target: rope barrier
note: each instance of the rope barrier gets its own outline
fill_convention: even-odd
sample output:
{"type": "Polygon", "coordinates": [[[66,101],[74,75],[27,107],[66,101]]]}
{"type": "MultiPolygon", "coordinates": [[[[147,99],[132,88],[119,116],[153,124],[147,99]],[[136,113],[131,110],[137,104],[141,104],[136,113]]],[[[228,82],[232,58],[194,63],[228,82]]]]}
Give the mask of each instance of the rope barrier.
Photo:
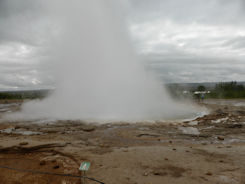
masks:
{"type": "Polygon", "coordinates": [[[0,164],[0,168],[5,169],[12,170],[20,172],[32,173],[33,174],[49,175],[59,176],[64,177],[79,178],[87,179],[101,184],[105,184],[105,183],[100,181],[93,178],[92,178],[85,176],[81,176],[69,174],[67,174],[54,173],[46,172],[38,171],[30,170],[22,169],[9,167],[7,166],[1,166],[0,164]]]}

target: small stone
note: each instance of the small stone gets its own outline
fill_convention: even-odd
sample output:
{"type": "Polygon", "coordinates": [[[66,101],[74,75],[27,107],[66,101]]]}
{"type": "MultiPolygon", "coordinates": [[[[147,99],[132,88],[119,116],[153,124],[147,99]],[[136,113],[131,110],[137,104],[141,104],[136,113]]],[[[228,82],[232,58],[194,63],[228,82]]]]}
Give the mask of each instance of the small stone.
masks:
{"type": "Polygon", "coordinates": [[[91,132],[95,130],[95,127],[91,126],[84,126],[86,127],[82,127],[81,129],[86,132],[91,132]]]}
{"type": "Polygon", "coordinates": [[[40,164],[41,166],[46,165],[46,163],[43,159],[41,162],[40,160],[40,164]]]}
{"type": "Polygon", "coordinates": [[[210,135],[206,134],[200,134],[199,137],[206,138],[210,137],[210,135]]]}
{"type": "Polygon", "coordinates": [[[55,165],[53,168],[53,169],[57,169],[61,167],[59,165],[55,165]]]}
{"type": "Polygon", "coordinates": [[[222,136],[218,136],[218,138],[217,136],[218,140],[222,140],[226,139],[222,136]]]}
{"type": "Polygon", "coordinates": [[[24,145],[28,145],[30,143],[26,142],[23,142],[19,143],[19,145],[24,146],[24,145]]]}
{"type": "Polygon", "coordinates": [[[219,109],[215,111],[217,114],[223,114],[224,113],[222,109],[219,109]]]}
{"type": "Polygon", "coordinates": [[[155,172],[153,174],[158,176],[159,175],[161,174],[157,171],[153,171],[155,172]]]}
{"type": "Polygon", "coordinates": [[[210,172],[207,172],[206,175],[210,176],[214,175],[210,172]]]}
{"type": "MultiPolygon", "coordinates": [[[[242,128],[244,126],[241,124],[231,124],[233,125],[228,125],[227,128],[242,128]]],[[[233,122],[235,122],[234,120],[233,122]]]]}
{"type": "Polygon", "coordinates": [[[20,129],[21,127],[17,125],[16,127],[15,125],[15,129],[20,129]]]}
{"type": "Polygon", "coordinates": [[[144,171],[143,176],[148,176],[149,175],[146,171],[145,173],[144,171]]]}

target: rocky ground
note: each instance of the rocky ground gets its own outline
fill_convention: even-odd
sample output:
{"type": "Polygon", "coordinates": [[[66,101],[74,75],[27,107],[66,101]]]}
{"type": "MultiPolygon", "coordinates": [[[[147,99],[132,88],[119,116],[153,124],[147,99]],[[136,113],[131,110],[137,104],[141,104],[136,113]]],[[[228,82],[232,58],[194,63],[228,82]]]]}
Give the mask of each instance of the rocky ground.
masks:
{"type": "MultiPolygon", "coordinates": [[[[90,124],[80,121],[61,121],[51,122],[47,121],[27,122],[6,122],[2,121],[0,125],[0,183],[9,184],[59,184],[73,184],[82,183],[80,178],[75,178],[37,173],[30,173],[37,171],[81,176],[82,174],[78,169],[81,162],[86,161],[91,162],[91,167],[87,174],[87,176],[100,180],[107,184],[161,184],[165,183],[172,184],[200,184],[204,183],[223,184],[245,184],[245,106],[236,104],[242,104],[244,100],[234,100],[233,103],[222,101],[222,103],[214,103],[219,101],[212,100],[200,105],[206,106],[210,110],[210,114],[191,121],[181,122],[153,122],[127,123],[127,122],[100,124],[90,124]],[[24,171],[16,170],[12,170],[2,167],[8,167],[20,169],[24,169],[24,171]]],[[[19,109],[20,102],[16,101],[2,101],[0,107],[0,117],[5,113],[19,109]]],[[[92,181],[85,181],[88,183],[97,183],[92,181]]]]}

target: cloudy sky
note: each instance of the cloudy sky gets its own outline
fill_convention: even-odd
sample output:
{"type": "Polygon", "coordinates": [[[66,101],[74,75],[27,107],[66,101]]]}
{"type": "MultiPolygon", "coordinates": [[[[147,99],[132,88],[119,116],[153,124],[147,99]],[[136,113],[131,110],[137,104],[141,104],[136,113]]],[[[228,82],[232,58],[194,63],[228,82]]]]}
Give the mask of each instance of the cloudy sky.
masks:
{"type": "MultiPolygon", "coordinates": [[[[129,0],[126,11],[128,26],[132,40],[137,52],[147,66],[152,69],[166,82],[205,82],[228,81],[234,80],[239,81],[245,81],[245,4],[245,0],[138,0],[129,0]]],[[[47,46],[50,39],[55,33],[54,25],[39,0],[0,0],[0,89],[18,89],[41,88],[51,87],[53,83],[53,76],[48,72],[50,67],[48,60],[47,46]]]]}

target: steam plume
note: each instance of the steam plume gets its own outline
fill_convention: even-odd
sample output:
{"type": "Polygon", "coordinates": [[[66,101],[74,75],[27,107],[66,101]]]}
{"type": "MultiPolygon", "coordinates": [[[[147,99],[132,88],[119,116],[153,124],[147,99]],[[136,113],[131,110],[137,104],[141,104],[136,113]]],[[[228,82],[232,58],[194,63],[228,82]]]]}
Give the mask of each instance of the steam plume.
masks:
{"type": "Polygon", "coordinates": [[[16,113],[14,117],[31,118],[81,119],[114,120],[155,120],[189,116],[197,113],[193,106],[185,105],[177,103],[169,97],[161,83],[155,79],[151,73],[145,71],[143,66],[133,51],[128,35],[123,22],[123,17],[119,12],[119,3],[112,0],[73,0],[69,1],[63,0],[56,1],[53,0],[49,1],[45,1],[53,14],[58,19],[61,26],[61,31],[58,40],[52,44],[52,61],[56,67],[56,74],[57,80],[56,89],[54,93],[43,101],[34,101],[23,104],[21,113],[16,113]]]}

